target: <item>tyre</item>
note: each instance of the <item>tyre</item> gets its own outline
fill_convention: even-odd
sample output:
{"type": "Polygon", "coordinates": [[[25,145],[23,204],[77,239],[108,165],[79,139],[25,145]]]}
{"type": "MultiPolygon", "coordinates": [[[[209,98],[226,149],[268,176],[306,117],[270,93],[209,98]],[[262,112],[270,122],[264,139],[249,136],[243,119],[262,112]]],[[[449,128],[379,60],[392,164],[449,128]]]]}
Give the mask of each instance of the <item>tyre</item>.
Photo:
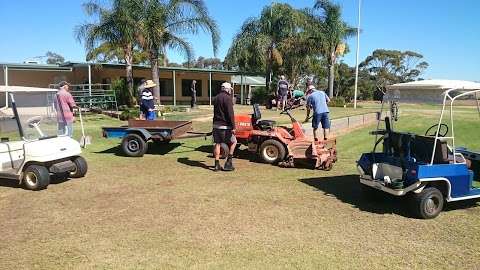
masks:
{"type": "Polygon", "coordinates": [[[413,211],[417,217],[424,219],[431,219],[437,217],[443,209],[444,203],[444,197],[442,193],[437,188],[433,187],[429,187],[424,189],[418,194],[413,193],[412,199],[413,201],[413,211]]]}
{"type": "Polygon", "coordinates": [[[79,156],[72,159],[72,161],[75,165],[75,170],[69,173],[70,177],[75,178],[80,178],[85,176],[88,170],[88,166],[86,161],[83,157],[79,156]]]}
{"type": "Polygon", "coordinates": [[[122,141],[122,150],[124,154],[130,157],[141,157],[146,153],[148,146],[147,148],[147,143],[143,138],[143,137],[137,134],[132,133],[125,136],[122,141]]]}
{"type": "Polygon", "coordinates": [[[286,149],[284,145],[280,142],[276,140],[272,139],[270,139],[263,142],[260,147],[259,154],[262,161],[266,163],[271,164],[277,163],[284,160],[286,155],[286,149]]]}
{"type": "Polygon", "coordinates": [[[22,181],[25,188],[29,190],[34,190],[34,191],[43,189],[47,187],[50,183],[50,174],[47,168],[43,166],[39,165],[30,165],[24,170],[23,175],[23,181],[22,181]]]}

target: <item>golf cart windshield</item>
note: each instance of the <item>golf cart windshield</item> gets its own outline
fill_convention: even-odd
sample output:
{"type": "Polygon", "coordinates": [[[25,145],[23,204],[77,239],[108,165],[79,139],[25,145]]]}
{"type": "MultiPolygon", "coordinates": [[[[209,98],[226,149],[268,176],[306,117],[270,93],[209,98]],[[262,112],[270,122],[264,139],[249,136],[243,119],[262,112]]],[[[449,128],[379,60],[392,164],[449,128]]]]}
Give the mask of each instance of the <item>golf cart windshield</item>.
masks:
{"type": "Polygon", "coordinates": [[[65,130],[59,130],[58,122],[64,122],[62,113],[57,115],[54,102],[56,95],[56,91],[40,91],[23,91],[7,92],[5,101],[6,105],[0,111],[0,135],[2,139],[11,141],[18,140],[33,140],[46,138],[65,134],[65,130]]]}

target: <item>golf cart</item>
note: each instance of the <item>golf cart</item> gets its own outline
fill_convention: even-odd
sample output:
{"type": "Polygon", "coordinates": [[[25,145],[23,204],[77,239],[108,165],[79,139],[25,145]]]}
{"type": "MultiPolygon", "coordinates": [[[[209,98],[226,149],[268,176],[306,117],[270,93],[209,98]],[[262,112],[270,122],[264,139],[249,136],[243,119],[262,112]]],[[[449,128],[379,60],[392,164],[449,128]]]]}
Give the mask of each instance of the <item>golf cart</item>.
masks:
{"type": "Polygon", "coordinates": [[[468,97],[474,96],[478,107],[478,96],[480,92],[480,84],[467,90],[457,88],[444,91],[443,104],[438,123],[427,129],[424,135],[420,135],[407,132],[396,131],[393,127],[395,116],[390,114],[395,111],[391,109],[393,95],[387,92],[382,103],[382,115],[386,116],[378,122],[376,131],[370,133],[376,137],[372,152],[362,154],[357,164],[362,188],[369,196],[381,191],[395,196],[407,196],[412,204],[412,210],[419,218],[428,219],[435,218],[442,210],[446,202],[457,201],[480,198],[480,188],[473,187],[472,182],[480,179],[480,153],[457,147],[455,139],[454,124],[454,104],[459,101],[463,101],[468,97]],[[384,114],[384,104],[390,104],[390,109],[384,114]],[[376,151],[382,143],[384,151],[376,151]],[[384,121],[385,129],[381,128],[381,121],[384,121]]]}
{"type": "Polygon", "coordinates": [[[248,151],[258,155],[263,162],[271,164],[278,164],[287,167],[295,167],[295,161],[302,160],[306,160],[314,163],[314,168],[318,169],[331,170],[337,159],[336,144],[336,139],[333,137],[326,140],[315,141],[312,137],[306,135],[301,123],[295,119],[291,114],[291,110],[302,105],[287,107],[279,114],[287,115],[290,119],[292,123],[292,127],[278,126],[275,121],[261,119],[261,113],[258,104],[253,104],[253,114],[247,115],[235,115],[236,132],[235,134],[239,143],[248,146],[248,151]]]}
{"type": "Polygon", "coordinates": [[[40,89],[28,90],[26,86],[22,92],[35,92],[29,97],[26,107],[18,106],[13,93],[8,90],[4,90],[6,105],[0,111],[0,178],[18,180],[20,185],[29,190],[40,190],[46,188],[50,183],[51,175],[68,176],[74,178],[83,177],[87,172],[88,167],[85,159],[80,156],[81,152],[80,143],[65,135],[58,135],[57,118],[53,101],[50,97],[50,106],[39,106],[30,104],[39,101],[35,96],[40,89]],[[42,122],[42,128],[39,127],[42,122]]]}

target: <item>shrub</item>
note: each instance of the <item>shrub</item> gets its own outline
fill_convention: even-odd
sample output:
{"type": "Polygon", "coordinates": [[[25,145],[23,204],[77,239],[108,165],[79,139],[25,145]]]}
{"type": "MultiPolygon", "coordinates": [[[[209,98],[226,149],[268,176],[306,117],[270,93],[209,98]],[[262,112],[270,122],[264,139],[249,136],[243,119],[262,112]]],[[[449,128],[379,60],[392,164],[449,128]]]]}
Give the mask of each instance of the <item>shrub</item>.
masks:
{"type": "Polygon", "coordinates": [[[123,110],[121,114],[119,116],[120,120],[125,121],[131,119],[133,119],[139,117],[140,113],[139,109],[137,108],[128,108],[130,109],[123,110]]]}
{"type": "Polygon", "coordinates": [[[256,103],[264,105],[268,99],[269,95],[266,89],[266,87],[260,86],[262,87],[257,87],[252,90],[251,97],[251,104],[255,104],[256,103]]]}
{"type": "Polygon", "coordinates": [[[332,98],[328,105],[331,107],[344,107],[346,104],[345,98],[343,97],[335,97],[337,98],[332,98]]]}

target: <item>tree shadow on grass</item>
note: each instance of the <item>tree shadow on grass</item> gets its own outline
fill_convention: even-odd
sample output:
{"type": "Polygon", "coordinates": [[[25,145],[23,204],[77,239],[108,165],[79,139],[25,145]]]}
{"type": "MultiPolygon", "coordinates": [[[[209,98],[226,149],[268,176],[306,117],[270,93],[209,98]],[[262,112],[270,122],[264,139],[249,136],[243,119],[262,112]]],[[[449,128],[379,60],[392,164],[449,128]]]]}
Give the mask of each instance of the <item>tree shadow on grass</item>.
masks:
{"type": "Polygon", "coordinates": [[[301,179],[299,181],[313,187],[328,196],[333,196],[341,201],[359,209],[359,210],[377,214],[395,214],[407,217],[413,217],[408,208],[408,201],[402,197],[396,197],[380,192],[370,199],[362,192],[358,175],[343,175],[341,176],[324,177],[301,179]]]}
{"type": "MultiPolygon", "coordinates": [[[[148,145],[148,149],[146,153],[146,154],[155,155],[165,155],[176,149],[178,147],[182,145],[181,143],[157,143],[149,142],[148,145]]],[[[101,154],[113,154],[117,156],[121,156],[123,157],[127,156],[122,152],[121,145],[119,145],[94,153],[101,154]]]]}

